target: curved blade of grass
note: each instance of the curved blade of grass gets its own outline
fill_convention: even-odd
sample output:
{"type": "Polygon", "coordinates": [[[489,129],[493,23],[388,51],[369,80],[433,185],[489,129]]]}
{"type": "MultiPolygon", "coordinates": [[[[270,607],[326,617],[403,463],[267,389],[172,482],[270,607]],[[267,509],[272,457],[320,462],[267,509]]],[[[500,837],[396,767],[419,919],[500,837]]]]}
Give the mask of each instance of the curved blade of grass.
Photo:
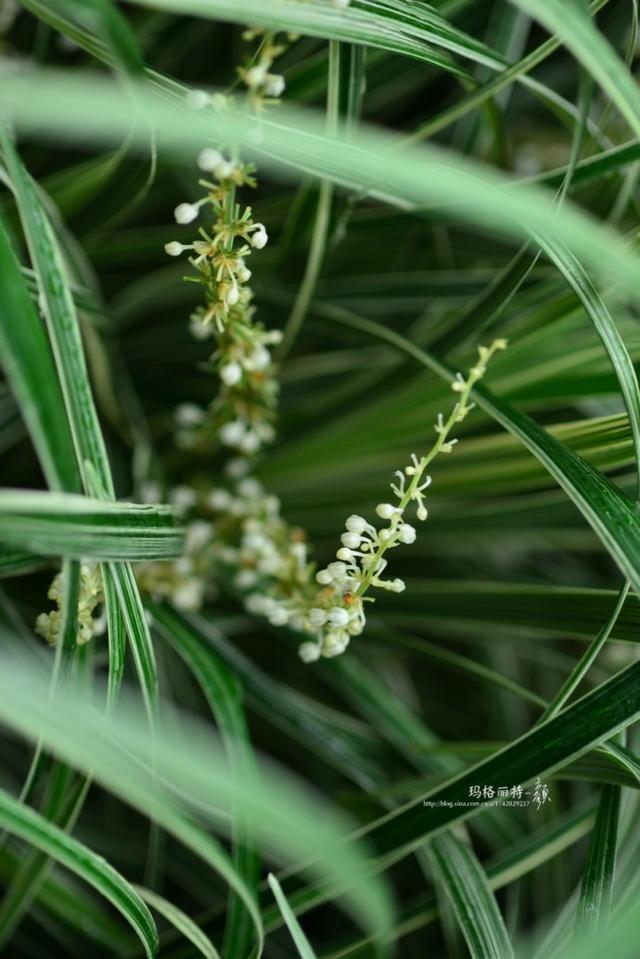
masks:
{"type": "Polygon", "coordinates": [[[152,959],[158,944],[157,934],[152,916],[140,896],[119,873],[102,858],[31,809],[24,806],[0,789],[0,824],[6,829],[51,857],[79,876],[91,885],[113,905],[127,920],[140,938],[147,956],[152,959]]]}
{"type": "MultiPolygon", "coordinates": [[[[480,407],[521,441],[549,472],[571,499],[592,527],[612,557],[637,591],[640,591],[640,515],[631,501],[619,489],[587,463],[524,414],[492,394],[483,385],[474,389],[474,399],[480,407]]],[[[331,315],[336,321],[371,334],[394,345],[450,382],[454,379],[454,372],[400,335],[374,322],[355,317],[340,310],[332,310],[331,315]]]]}
{"type": "Polygon", "coordinates": [[[3,225],[0,220],[0,351],[2,365],[18,402],[49,486],[57,490],[79,491],[80,487],[79,475],[75,462],[71,435],[65,414],[59,385],[47,336],[27,290],[20,268],[3,225]]]}
{"type": "Polygon", "coordinates": [[[78,465],[84,477],[87,462],[93,463],[109,496],[113,499],[113,487],[104,443],[93,401],[73,299],[66,278],[66,272],[54,233],[33,184],[20,162],[4,123],[0,123],[0,145],[15,192],[15,197],[41,296],[42,307],[46,320],[73,437],[78,465]]]}
{"type": "Polygon", "coordinates": [[[210,940],[194,921],[173,903],[149,889],[139,886],[133,887],[145,901],[173,925],[184,937],[190,941],[200,954],[209,959],[221,959],[219,954],[210,940]]]}
{"type": "Polygon", "coordinates": [[[564,0],[510,0],[550,30],[575,56],[609,96],[636,135],[640,137],[640,94],[634,78],[607,40],[597,29],[589,17],[585,8],[578,3],[564,0]]]}
{"type": "Polygon", "coordinates": [[[507,931],[484,872],[477,859],[465,842],[450,833],[437,839],[430,845],[429,856],[447,893],[473,959],[494,959],[498,956],[504,959],[515,956],[507,931]]]}
{"type": "Polygon", "coordinates": [[[113,54],[115,61],[127,72],[133,74],[140,73],[143,68],[143,62],[136,37],[127,20],[111,0],[48,0],[47,6],[51,14],[65,17],[69,16],[84,30],[96,34],[101,37],[113,54]]]}
{"type": "MultiPolygon", "coordinates": [[[[86,491],[100,499],[114,499],[114,490],[108,458],[93,399],[76,312],[64,265],[54,232],[33,183],[21,163],[4,123],[0,121],[0,144],[14,188],[17,205],[38,283],[63,395],[76,451],[76,457],[86,491]]],[[[152,717],[157,687],[157,678],[150,636],[132,569],[126,564],[110,564],[108,573],[113,579],[127,629],[146,702],[152,717]]]]}
{"type": "Polygon", "coordinates": [[[0,490],[0,540],[16,547],[22,547],[40,554],[116,560],[164,559],[181,555],[183,532],[173,526],[173,515],[170,507],[108,502],[72,494],[16,490],[0,490]]]}
{"type": "MultiPolygon", "coordinates": [[[[452,908],[472,956],[476,959],[493,959],[498,956],[508,959],[513,956],[513,949],[501,914],[482,867],[470,845],[450,831],[437,836],[428,844],[426,852],[452,908]]],[[[426,773],[435,769],[452,773],[458,769],[457,759],[428,751],[439,742],[417,715],[361,662],[352,655],[331,665],[343,681],[343,694],[357,706],[415,767],[426,773]]]]}
{"type": "Polygon", "coordinates": [[[620,786],[608,785],[603,788],[590,844],[587,862],[582,885],[576,920],[576,935],[580,938],[597,934],[608,927],[612,908],[621,790],[620,786]]]}
{"type": "Polygon", "coordinates": [[[234,140],[243,144],[243,150],[261,163],[296,177],[304,170],[351,188],[362,188],[378,198],[412,211],[436,204],[458,219],[485,228],[489,222],[492,233],[523,239],[534,233],[556,237],[595,272],[616,282],[633,297],[637,298],[637,257],[615,231],[600,224],[567,203],[557,211],[550,195],[535,188],[512,184],[481,165],[444,150],[423,146],[400,149],[400,137],[362,126],[351,133],[348,142],[327,138],[323,121],[310,112],[280,107],[277,123],[261,117],[259,122],[239,110],[220,113],[184,110],[182,97],[161,95],[142,85],[135,88],[139,110],[132,123],[132,111],[113,82],[85,75],[82,87],[60,72],[48,71],[7,76],[0,92],[0,105],[20,128],[59,138],[118,142],[131,130],[132,144],[147,147],[150,122],[157,128],[163,149],[191,157],[210,137],[221,141],[234,140]],[[428,166],[430,177],[422,175],[428,166]]]}
{"type": "Polygon", "coordinates": [[[609,311],[594,285],[575,256],[563,245],[551,239],[538,236],[536,240],[578,296],[594,326],[606,350],[616,374],[627,411],[634,441],[638,479],[638,485],[640,490],[640,390],[634,365],[625,344],[609,311]]]}
{"type": "MultiPolygon", "coordinates": [[[[199,855],[210,855],[212,840],[176,810],[179,803],[222,828],[229,828],[229,810],[240,807],[266,853],[281,861],[302,861],[333,888],[347,884],[341,903],[383,942],[392,918],[385,885],[369,874],[361,843],[344,843],[346,821],[335,809],[289,774],[261,767],[262,790],[256,793],[254,777],[233,769],[220,750],[214,750],[212,731],[181,714],[179,724],[168,703],[164,705],[162,735],[152,736],[144,723],[140,707],[122,697],[116,714],[99,715],[95,699],[69,687],[61,688],[50,707],[43,703],[39,691],[45,682],[36,669],[25,670],[19,659],[3,657],[0,673],[0,718],[7,726],[31,738],[42,734],[44,743],[66,761],[82,769],[91,769],[94,779],[156,821],[199,855]]],[[[255,902],[222,851],[216,846],[216,866],[256,916],[255,902]]]]}
{"type": "MultiPolygon", "coordinates": [[[[233,766],[248,776],[257,776],[256,766],[251,750],[247,726],[236,679],[220,660],[214,650],[203,644],[200,636],[175,614],[158,609],[158,614],[154,619],[157,629],[188,666],[202,690],[219,727],[223,743],[233,766]]],[[[244,821],[240,810],[234,814],[233,841],[233,859],[235,867],[253,893],[257,896],[258,860],[252,845],[251,824],[244,821]]],[[[244,956],[250,930],[249,917],[240,900],[235,895],[229,904],[223,951],[225,955],[244,956]]],[[[256,777],[256,790],[260,783],[256,777]]]]}
{"type": "Polygon", "coordinates": [[[279,883],[276,877],[271,872],[268,876],[268,883],[272,891],[284,920],[290,932],[298,953],[301,959],[316,959],[316,955],[300,925],[290,907],[279,883]]]}

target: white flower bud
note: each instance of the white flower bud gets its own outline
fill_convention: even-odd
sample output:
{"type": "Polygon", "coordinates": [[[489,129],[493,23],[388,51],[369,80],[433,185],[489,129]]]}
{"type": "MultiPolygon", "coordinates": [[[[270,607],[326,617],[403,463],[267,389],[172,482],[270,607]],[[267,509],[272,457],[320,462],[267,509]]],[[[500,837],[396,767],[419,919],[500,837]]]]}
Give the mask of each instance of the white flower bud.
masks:
{"type": "Polygon", "coordinates": [[[286,608],[282,606],[276,606],[268,615],[268,619],[272,626],[283,626],[288,623],[290,614],[286,608]]]}
{"type": "Polygon", "coordinates": [[[206,546],[211,540],[213,536],[213,527],[211,523],[203,520],[196,520],[188,526],[187,530],[185,548],[188,553],[197,552],[206,546]]]}
{"type": "Polygon", "coordinates": [[[345,547],[340,547],[337,551],[336,555],[338,560],[349,562],[353,560],[354,556],[353,552],[349,548],[345,547]]]}
{"type": "Polygon", "coordinates": [[[321,585],[329,585],[332,581],[333,577],[328,568],[317,571],[316,577],[316,581],[321,585]]]}
{"type": "Polygon", "coordinates": [[[345,524],[347,531],[357,534],[362,534],[365,530],[367,526],[367,523],[365,519],[358,515],[354,514],[348,517],[345,524]]]}
{"type": "Polygon", "coordinates": [[[285,88],[285,80],[281,75],[275,74],[266,74],[264,81],[264,93],[270,97],[277,98],[281,96],[285,88]]]}
{"type": "Polygon", "coordinates": [[[228,179],[232,176],[235,170],[235,167],[233,163],[229,161],[222,160],[215,169],[215,175],[220,180],[228,179]]]}
{"type": "Polygon", "coordinates": [[[425,506],[421,503],[418,507],[417,512],[417,516],[419,520],[423,521],[427,520],[428,512],[425,506]]]}
{"type": "Polygon", "coordinates": [[[333,562],[328,565],[327,569],[333,579],[338,578],[345,576],[347,571],[347,565],[343,562],[333,562]]]}
{"type": "Polygon", "coordinates": [[[316,607],[309,610],[308,615],[308,621],[312,626],[317,627],[324,625],[327,618],[327,614],[325,610],[316,607]]]}
{"type": "Polygon", "coordinates": [[[405,590],[405,584],[403,580],[396,578],[389,585],[389,589],[394,592],[399,593],[405,590]]]}
{"type": "Polygon", "coordinates": [[[392,504],[386,503],[381,503],[376,506],[376,514],[383,519],[391,519],[396,514],[400,513],[401,511],[398,507],[394,507],[392,504]]]}
{"type": "Polygon", "coordinates": [[[351,550],[354,549],[358,549],[361,543],[361,538],[360,533],[348,531],[341,535],[341,541],[344,546],[351,550]]]}
{"type": "Polygon", "coordinates": [[[217,167],[223,162],[224,158],[218,150],[211,148],[205,148],[199,153],[197,160],[197,164],[200,169],[206,172],[214,172],[217,167]]]}
{"type": "Polygon", "coordinates": [[[202,604],[203,599],[204,587],[202,583],[196,579],[191,579],[175,588],[171,597],[174,604],[180,609],[187,611],[197,611],[202,604]]]}
{"type": "Polygon", "coordinates": [[[164,245],[165,252],[169,255],[175,257],[179,256],[184,250],[189,248],[177,241],[171,241],[164,245]]]}
{"type": "Polygon", "coordinates": [[[266,246],[268,242],[268,235],[265,227],[261,224],[256,224],[257,228],[250,238],[250,243],[253,248],[260,250],[266,246]]]}
{"type": "Polygon", "coordinates": [[[240,283],[247,283],[252,276],[252,272],[243,264],[238,267],[237,274],[237,278],[240,283]]]}
{"type": "Polygon", "coordinates": [[[174,211],[174,216],[177,223],[183,225],[190,223],[197,218],[199,212],[199,208],[197,204],[185,203],[178,204],[174,211]]]}
{"type": "Polygon", "coordinates": [[[177,486],[170,492],[170,502],[177,510],[185,510],[194,506],[196,502],[196,494],[194,490],[187,486],[177,486]]]}
{"type": "Polygon", "coordinates": [[[324,657],[332,658],[343,653],[349,644],[349,635],[344,631],[336,631],[328,634],[324,639],[322,653],[324,657]]]}
{"type": "Polygon", "coordinates": [[[400,541],[404,544],[411,544],[415,542],[417,534],[415,528],[409,524],[401,524],[399,528],[399,535],[400,541]]]}
{"type": "Polygon", "coordinates": [[[240,590],[248,589],[255,585],[258,577],[254,569],[241,569],[236,575],[234,579],[234,585],[240,590]]]}
{"type": "Polygon", "coordinates": [[[349,614],[344,608],[336,607],[330,610],[327,617],[332,626],[337,627],[345,626],[349,621],[349,614]]]}
{"type": "Polygon", "coordinates": [[[257,346],[247,358],[245,362],[245,365],[248,369],[256,371],[262,371],[268,368],[271,362],[271,353],[263,346],[257,346]]]}
{"type": "Polygon", "coordinates": [[[260,446],[260,439],[257,433],[252,430],[248,430],[239,443],[239,449],[246,454],[250,454],[256,452],[260,446]]]}
{"type": "Polygon", "coordinates": [[[237,488],[239,493],[244,497],[255,499],[263,493],[264,489],[261,483],[253,478],[249,477],[244,479],[239,483],[237,488]]]}
{"type": "Polygon", "coordinates": [[[220,370],[220,377],[225,385],[230,386],[230,387],[236,385],[240,380],[242,376],[242,368],[237,362],[230,362],[222,367],[220,370]]]}
{"type": "Polygon", "coordinates": [[[245,425],[243,421],[239,420],[235,420],[227,423],[222,426],[219,432],[219,436],[222,443],[229,446],[234,446],[240,443],[245,435],[245,425]]]}
{"type": "Polygon", "coordinates": [[[225,299],[226,304],[231,307],[237,305],[239,298],[239,291],[237,285],[233,283],[226,294],[225,299]]]}
{"type": "Polygon", "coordinates": [[[245,72],[244,77],[245,82],[250,89],[255,89],[264,83],[264,81],[267,74],[267,70],[266,66],[260,65],[255,65],[245,72]]]}
{"type": "Polygon", "coordinates": [[[207,502],[209,507],[214,510],[218,511],[227,509],[229,506],[232,498],[230,493],[226,490],[222,489],[216,489],[209,494],[207,502]]]}
{"type": "Polygon", "coordinates": [[[301,644],[298,650],[298,654],[301,660],[305,663],[311,663],[317,661],[321,655],[321,648],[319,644],[312,642],[306,642],[301,644]]]}
{"type": "Polygon", "coordinates": [[[187,94],[186,99],[188,106],[193,109],[202,109],[211,104],[211,97],[206,91],[199,89],[189,90],[187,94]]]}
{"type": "Polygon", "coordinates": [[[205,411],[200,407],[192,403],[182,403],[176,408],[174,413],[176,424],[183,427],[197,426],[201,424],[205,417],[205,411]]]}

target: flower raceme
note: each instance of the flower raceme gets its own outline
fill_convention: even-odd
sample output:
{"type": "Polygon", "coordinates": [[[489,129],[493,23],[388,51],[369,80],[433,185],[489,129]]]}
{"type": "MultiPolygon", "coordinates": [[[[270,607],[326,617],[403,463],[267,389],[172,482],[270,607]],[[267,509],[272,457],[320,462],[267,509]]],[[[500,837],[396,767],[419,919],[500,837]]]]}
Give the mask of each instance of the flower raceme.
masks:
{"type": "Polygon", "coordinates": [[[394,502],[380,502],[376,508],[377,517],[384,522],[377,526],[358,515],[352,515],[347,519],[335,560],[315,574],[315,591],[306,582],[302,590],[272,591],[264,596],[254,593],[248,600],[249,609],[264,612],[275,625],[289,625],[314,637],[300,645],[299,654],[305,662],[338,655],[346,649],[352,637],[361,634],[366,624],[365,603],[374,601],[368,594],[373,587],[399,593],[406,587],[399,578],[386,578],[387,553],[396,546],[413,544],[417,536],[416,529],[408,520],[407,513],[414,509],[418,520],[426,520],[425,492],[432,483],[426,469],[437,455],[451,453],[457,441],[450,433],[474,408],[470,395],[474,385],[482,378],[493,355],[506,347],[506,340],[497,339],[488,347],[479,347],[478,360],[465,379],[459,372],[451,388],[459,396],[447,419],[440,413],[434,426],[436,439],[430,450],[420,458],[413,454],[408,465],[395,473],[395,481],[390,484],[394,502]]]}

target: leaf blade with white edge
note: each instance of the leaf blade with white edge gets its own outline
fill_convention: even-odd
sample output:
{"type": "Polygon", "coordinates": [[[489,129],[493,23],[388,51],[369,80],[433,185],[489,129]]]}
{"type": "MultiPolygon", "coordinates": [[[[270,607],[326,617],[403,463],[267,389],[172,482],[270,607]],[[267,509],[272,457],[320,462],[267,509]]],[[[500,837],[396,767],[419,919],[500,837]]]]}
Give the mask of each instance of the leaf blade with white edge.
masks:
{"type": "Polygon", "coordinates": [[[288,928],[300,957],[300,959],[316,959],[316,955],[299,923],[291,909],[276,877],[271,872],[267,878],[270,886],[284,920],[288,928]]]}
{"type": "Polygon", "coordinates": [[[613,886],[615,874],[617,838],[620,809],[621,787],[613,785],[607,785],[603,787],[591,839],[576,917],[576,937],[581,938],[596,934],[606,929],[610,919],[613,900],[613,886]]]}
{"type": "Polygon", "coordinates": [[[139,937],[149,959],[155,954],[158,942],[154,921],[144,902],[126,880],[101,857],[34,811],[24,806],[4,791],[0,789],[0,822],[4,828],[42,851],[75,873],[95,888],[127,919],[139,937]]]}
{"type": "Polygon", "coordinates": [[[166,919],[193,944],[198,951],[208,959],[220,959],[220,955],[208,937],[190,917],[171,902],[153,891],[141,886],[134,886],[136,890],[146,902],[166,919]]]}

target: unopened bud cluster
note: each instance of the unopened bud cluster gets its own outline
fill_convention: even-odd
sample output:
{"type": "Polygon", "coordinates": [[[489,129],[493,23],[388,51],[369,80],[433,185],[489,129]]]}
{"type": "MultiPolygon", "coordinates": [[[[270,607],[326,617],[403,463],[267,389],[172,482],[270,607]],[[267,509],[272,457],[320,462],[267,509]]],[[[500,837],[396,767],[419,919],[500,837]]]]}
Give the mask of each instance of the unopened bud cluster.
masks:
{"type": "MultiPolygon", "coordinates": [[[[91,563],[83,563],[80,569],[76,641],[79,646],[88,642],[99,628],[99,623],[93,618],[96,607],[103,602],[103,590],[101,573],[97,564],[91,563]]],[[[63,611],[62,574],[58,573],[54,578],[47,594],[49,599],[56,603],[58,608],[48,613],[42,613],[36,618],[35,630],[51,645],[55,645],[58,640],[62,624],[63,611]]]]}

